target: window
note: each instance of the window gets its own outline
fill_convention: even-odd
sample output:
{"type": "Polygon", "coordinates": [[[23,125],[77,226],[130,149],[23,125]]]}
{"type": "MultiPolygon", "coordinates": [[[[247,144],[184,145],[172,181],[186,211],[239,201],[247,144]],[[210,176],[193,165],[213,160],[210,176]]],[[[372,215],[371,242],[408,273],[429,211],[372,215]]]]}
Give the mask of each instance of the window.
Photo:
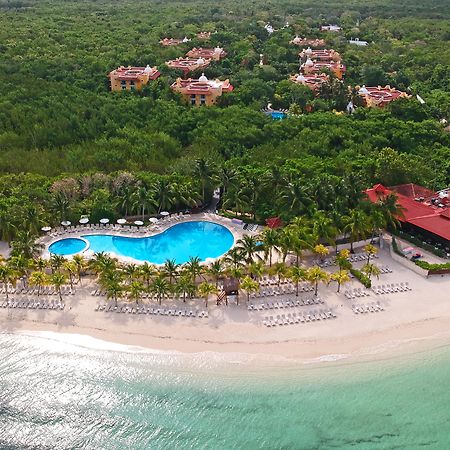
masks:
{"type": "Polygon", "coordinates": [[[135,89],[136,88],[135,83],[135,81],[130,81],[130,87],[131,89],[135,89]]]}
{"type": "Polygon", "coordinates": [[[200,97],[200,103],[201,105],[205,105],[206,103],[206,96],[203,94],[201,94],[200,97]]]}
{"type": "Polygon", "coordinates": [[[196,103],[196,95],[194,94],[192,94],[190,98],[190,103],[191,105],[195,105],[196,103]]]}

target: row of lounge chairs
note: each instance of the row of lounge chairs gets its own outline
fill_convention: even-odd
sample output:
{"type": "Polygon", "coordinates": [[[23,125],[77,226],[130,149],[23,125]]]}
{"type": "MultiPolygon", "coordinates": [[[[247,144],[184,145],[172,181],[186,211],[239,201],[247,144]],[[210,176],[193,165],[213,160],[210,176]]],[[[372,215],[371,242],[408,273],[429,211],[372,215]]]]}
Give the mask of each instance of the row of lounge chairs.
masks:
{"type": "Polygon", "coordinates": [[[51,301],[32,299],[34,300],[21,300],[12,299],[0,303],[0,307],[5,308],[33,309],[65,310],[65,304],[57,301],[51,301]]]}
{"type": "Polygon", "coordinates": [[[345,298],[352,299],[363,297],[366,296],[370,296],[371,292],[369,289],[355,288],[356,289],[348,290],[344,291],[345,298]]]}
{"type": "Polygon", "coordinates": [[[413,289],[409,286],[408,282],[396,283],[376,286],[372,286],[372,291],[376,294],[388,294],[402,292],[406,292],[411,290],[413,289]]]}
{"type": "MultiPolygon", "coordinates": [[[[335,257],[331,257],[323,260],[314,260],[313,263],[321,267],[328,267],[332,266],[336,264],[336,260],[335,257]]],[[[363,261],[367,260],[367,255],[363,253],[357,253],[359,254],[354,254],[349,257],[348,261],[352,263],[355,262],[363,261]]],[[[378,258],[377,254],[371,256],[371,259],[378,258]]]]}
{"type": "MultiPolygon", "coordinates": [[[[286,295],[295,294],[296,290],[295,286],[289,285],[281,285],[277,287],[265,289],[261,289],[254,293],[250,294],[250,298],[258,298],[271,297],[279,295],[286,295]]],[[[299,286],[299,293],[304,292],[310,292],[314,291],[314,287],[307,285],[303,286],[299,286]]]]}
{"type": "Polygon", "coordinates": [[[356,314],[362,314],[372,312],[370,313],[384,311],[384,308],[380,305],[376,303],[372,304],[361,304],[357,305],[357,304],[352,305],[352,311],[356,314]]]}
{"type": "MultiPolygon", "coordinates": [[[[8,285],[8,294],[21,295],[59,295],[58,290],[51,286],[44,286],[39,289],[36,287],[31,287],[15,286],[8,285]]],[[[61,286],[61,295],[67,296],[68,295],[74,295],[76,291],[69,286],[61,286]]],[[[0,288],[0,294],[6,294],[6,286],[3,284],[0,288]]]]}
{"type": "Polygon", "coordinates": [[[290,300],[285,301],[271,302],[266,303],[262,302],[257,304],[249,303],[247,307],[248,311],[255,311],[269,309],[277,309],[290,308],[311,305],[315,305],[324,304],[324,300],[319,297],[310,297],[312,298],[299,299],[290,301],[290,300]]]}
{"type": "Polygon", "coordinates": [[[118,304],[117,307],[114,302],[109,304],[97,305],[94,311],[100,311],[121,313],[155,315],[172,316],[200,318],[208,318],[208,311],[204,310],[189,310],[185,308],[181,309],[169,309],[161,307],[155,308],[143,305],[118,304]]]}
{"type": "Polygon", "coordinates": [[[378,267],[380,271],[380,274],[385,274],[394,272],[393,271],[393,270],[387,266],[381,266],[379,267],[378,267]]]}
{"type": "MultiPolygon", "coordinates": [[[[106,291],[97,288],[90,292],[91,296],[98,297],[105,297],[106,295],[106,291]]],[[[158,301],[159,300],[157,296],[147,292],[143,292],[141,298],[143,298],[141,299],[158,301]]],[[[173,295],[168,295],[163,298],[165,299],[177,301],[181,301],[183,300],[183,296],[181,293],[180,295],[177,294],[173,295]]],[[[127,297],[120,297],[119,300],[126,301],[127,301],[127,297]]]]}
{"type": "Polygon", "coordinates": [[[262,323],[266,326],[270,327],[286,325],[290,325],[302,323],[319,321],[324,320],[333,319],[337,317],[335,313],[330,310],[323,310],[321,311],[310,311],[305,314],[290,313],[286,315],[277,315],[275,318],[272,316],[265,317],[262,323]]]}

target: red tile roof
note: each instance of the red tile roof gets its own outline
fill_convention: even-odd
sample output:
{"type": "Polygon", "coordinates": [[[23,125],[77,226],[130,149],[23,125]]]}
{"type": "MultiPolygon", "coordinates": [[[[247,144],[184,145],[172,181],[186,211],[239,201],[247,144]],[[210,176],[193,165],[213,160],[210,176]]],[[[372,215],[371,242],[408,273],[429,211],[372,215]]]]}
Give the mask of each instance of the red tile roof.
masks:
{"type": "Polygon", "coordinates": [[[365,191],[369,200],[375,203],[385,196],[393,193],[397,195],[398,203],[404,208],[402,217],[397,218],[402,222],[412,224],[420,228],[450,241],[450,200],[447,198],[440,198],[439,194],[417,185],[413,184],[406,184],[387,188],[380,184],[378,184],[365,191]],[[435,203],[442,205],[441,207],[433,203],[431,199],[436,199],[435,203]],[[418,201],[419,198],[423,198],[423,201],[418,201]]]}

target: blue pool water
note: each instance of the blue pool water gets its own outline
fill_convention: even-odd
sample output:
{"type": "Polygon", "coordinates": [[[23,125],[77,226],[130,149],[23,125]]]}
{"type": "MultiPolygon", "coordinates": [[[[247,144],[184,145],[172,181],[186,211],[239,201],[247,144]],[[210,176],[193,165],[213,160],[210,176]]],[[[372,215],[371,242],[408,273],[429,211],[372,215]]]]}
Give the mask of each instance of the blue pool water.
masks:
{"type": "MultiPolygon", "coordinates": [[[[146,261],[156,264],[162,264],[168,259],[174,259],[179,265],[188,261],[190,257],[198,257],[203,261],[208,258],[216,258],[227,252],[233,244],[234,240],[232,233],[225,227],[215,223],[203,221],[195,221],[176,224],[164,232],[155,236],[139,238],[108,235],[86,235],[82,237],[90,243],[89,249],[95,252],[112,252],[119,256],[130,257],[140,261],[146,261]]],[[[69,241],[84,241],[77,239],[63,239],[51,245],[49,251],[56,254],[67,255],[81,251],[74,249],[74,243],[69,241]]]]}
{"type": "Polygon", "coordinates": [[[68,238],[57,241],[50,245],[49,249],[50,253],[54,254],[63,255],[70,255],[75,254],[82,251],[86,247],[86,243],[82,239],[74,238],[68,238]]]}
{"type": "Polygon", "coordinates": [[[281,112],[277,111],[273,111],[275,112],[271,112],[271,115],[272,119],[277,120],[281,120],[285,118],[286,117],[286,113],[281,112]]]}

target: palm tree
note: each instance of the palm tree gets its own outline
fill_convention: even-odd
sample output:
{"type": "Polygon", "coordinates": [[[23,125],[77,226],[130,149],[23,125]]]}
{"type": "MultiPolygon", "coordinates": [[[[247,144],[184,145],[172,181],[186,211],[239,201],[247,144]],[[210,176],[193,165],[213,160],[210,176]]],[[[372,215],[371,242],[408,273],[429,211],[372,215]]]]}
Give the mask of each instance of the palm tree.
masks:
{"type": "Polygon", "coordinates": [[[10,253],[14,256],[22,255],[26,258],[31,259],[41,253],[43,246],[44,245],[36,241],[36,235],[32,234],[28,229],[24,231],[19,231],[16,236],[15,240],[11,242],[12,252],[10,253]]]}
{"type": "Polygon", "coordinates": [[[70,202],[65,193],[61,191],[58,191],[53,194],[53,198],[51,200],[51,209],[56,212],[59,219],[59,221],[65,220],[70,207],[70,202]]]}
{"type": "Polygon", "coordinates": [[[242,255],[246,260],[247,264],[253,263],[253,257],[261,248],[257,238],[253,236],[249,235],[245,235],[237,241],[237,248],[239,248],[242,253],[242,255]]]}
{"type": "Polygon", "coordinates": [[[278,287],[281,283],[281,279],[286,277],[287,271],[287,267],[285,263],[281,262],[277,262],[269,271],[270,272],[278,277],[278,287]]]}
{"type": "Polygon", "coordinates": [[[241,249],[237,247],[233,248],[227,252],[224,258],[225,261],[230,267],[235,268],[242,267],[244,264],[244,255],[241,249]]]}
{"type": "Polygon", "coordinates": [[[350,255],[350,251],[347,249],[343,249],[338,252],[338,253],[336,257],[336,263],[338,264],[340,271],[344,268],[348,268],[352,265],[351,264],[348,260],[348,259],[350,255]]]}
{"type": "Polygon", "coordinates": [[[149,190],[141,183],[133,194],[132,198],[133,200],[133,207],[141,211],[142,217],[143,222],[145,217],[145,212],[155,205],[154,201],[149,190]]]}
{"type": "Polygon", "coordinates": [[[195,165],[195,173],[200,180],[201,184],[201,196],[203,203],[205,200],[205,194],[206,188],[211,182],[214,176],[214,172],[213,168],[208,161],[202,158],[196,160],[195,165]]]}
{"type": "Polygon", "coordinates": [[[89,261],[90,266],[95,273],[100,274],[107,272],[111,272],[116,270],[117,266],[116,260],[112,258],[104,252],[99,252],[94,254],[94,257],[89,261]]]}
{"type": "Polygon", "coordinates": [[[345,283],[350,281],[350,277],[347,270],[339,270],[331,275],[330,278],[332,281],[336,281],[338,285],[337,291],[339,294],[340,290],[340,287],[345,283]]]}
{"type": "Polygon", "coordinates": [[[171,285],[173,280],[178,274],[179,266],[175,261],[175,259],[167,259],[164,264],[164,272],[168,277],[169,275],[169,282],[171,285]]]}
{"type": "Polygon", "coordinates": [[[4,263],[0,264],[0,280],[4,283],[5,287],[6,300],[8,300],[8,293],[9,295],[8,288],[8,284],[10,283],[14,286],[17,279],[17,272],[8,264],[4,263]]]}
{"type": "Polygon", "coordinates": [[[218,283],[219,279],[223,276],[224,272],[224,267],[223,260],[219,259],[217,259],[212,263],[210,264],[206,270],[206,273],[211,276],[212,276],[215,281],[215,285],[217,289],[218,283]]]}
{"type": "Polygon", "coordinates": [[[37,293],[38,297],[40,295],[41,287],[45,285],[48,281],[48,277],[45,273],[38,271],[34,271],[36,272],[32,272],[29,278],[29,281],[30,285],[38,287],[38,291],[37,293]]]}
{"type": "Polygon", "coordinates": [[[39,257],[39,258],[34,259],[32,262],[33,267],[39,271],[45,271],[48,265],[48,261],[44,259],[39,257]]]}
{"type": "Polygon", "coordinates": [[[259,289],[259,283],[248,276],[246,276],[241,280],[239,288],[248,294],[247,295],[247,302],[249,301],[249,297],[251,293],[257,292],[259,289]]]}
{"type": "Polygon", "coordinates": [[[306,272],[304,268],[299,266],[295,266],[291,267],[288,273],[288,277],[295,283],[296,287],[296,295],[298,298],[299,292],[299,282],[305,280],[306,272]]]}
{"type": "Polygon", "coordinates": [[[350,236],[350,244],[351,242],[350,251],[352,253],[354,253],[353,247],[353,243],[364,238],[370,230],[370,222],[368,217],[363,210],[359,209],[353,209],[348,217],[344,219],[346,224],[344,227],[344,231],[348,232],[350,236]]]}
{"type": "Polygon", "coordinates": [[[229,187],[232,183],[236,176],[236,172],[233,168],[221,167],[215,177],[222,187],[222,196],[225,196],[227,192],[229,187]]]}
{"type": "Polygon", "coordinates": [[[66,271],[69,277],[69,280],[70,284],[72,290],[73,288],[73,278],[75,274],[77,271],[77,267],[74,261],[72,260],[66,260],[63,265],[64,270],[66,271]]]}
{"type": "Polygon", "coordinates": [[[72,257],[72,261],[76,267],[76,271],[78,279],[79,280],[81,286],[81,274],[85,267],[86,263],[86,262],[83,256],[81,255],[75,255],[72,257]]]}
{"type": "Polygon", "coordinates": [[[272,266],[272,256],[273,250],[277,248],[278,242],[278,233],[275,229],[267,228],[261,233],[260,239],[263,244],[263,248],[265,253],[265,259],[269,258],[269,266],[272,266]]]}
{"type": "Polygon", "coordinates": [[[265,272],[265,270],[264,265],[262,261],[257,261],[259,262],[254,262],[250,264],[247,268],[249,273],[254,279],[258,281],[262,277],[265,272]]]}
{"type": "Polygon", "coordinates": [[[379,209],[383,215],[385,219],[385,223],[393,228],[397,228],[400,222],[399,218],[400,219],[404,218],[404,214],[405,208],[398,203],[398,199],[396,194],[392,193],[385,196],[378,201],[376,205],[379,209]]]}
{"type": "Polygon", "coordinates": [[[116,307],[118,302],[118,297],[122,294],[123,290],[123,288],[121,284],[114,280],[109,280],[111,281],[106,283],[102,286],[106,292],[106,297],[109,299],[113,299],[115,303],[116,307]]]}
{"type": "Polygon", "coordinates": [[[137,305],[138,303],[139,305],[139,300],[141,299],[142,295],[145,290],[144,286],[142,282],[137,280],[133,280],[128,286],[127,288],[129,300],[135,300],[137,305]]]}
{"type": "Polygon", "coordinates": [[[361,269],[362,272],[364,273],[371,279],[372,276],[376,276],[378,278],[381,272],[379,268],[375,265],[370,263],[366,263],[361,269]]]}
{"type": "Polygon", "coordinates": [[[364,252],[367,254],[367,263],[365,264],[370,264],[370,260],[372,256],[374,256],[378,253],[378,249],[373,245],[372,244],[368,244],[363,247],[364,252]]]}
{"type": "Polygon", "coordinates": [[[313,252],[319,256],[321,262],[322,261],[323,261],[326,255],[327,256],[329,253],[329,251],[327,247],[326,247],[322,244],[318,244],[313,248],[313,252]]]}
{"type": "Polygon", "coordinates": [[[193,283],[190,275],[186,273],[180,276],[177,280],[175,287],[175,292],[176,292],[183,295],[183,302],[186,302],[186,296],[192,297],[195,293],[196,287],[194,283],[193,283]]]}
{"type": "Polygon", "coordinates": [[[210,296],[210,295],[217,294],[217,289],[213,284],[206,282],[202,282],[198,287],[198,294],[199,296],[204,298],[205,300],[205,307],[208,307],[208,300],[210,296]]]}
{"type": "Polygon", "coordinates": [[[176,195],[174,189],[174,185],[166,178],[160,178],[151,186],[152,192],[156,199],[153,204],[157,207],[157,212],[160,213],[164,209],[169,209],[175,201],[176,195]]]}
{"type": "Polygon", "coordinates": [[[62,295],[61,288],[66,282],[66,275],[60,272],[55,272],[51,275],[50,280],[50,284],[52,284],[56,289],[59,295],[60,300],[62,303],[62,295]]]}
{"type": "Polygon", "coordinates": [[[141,275],[144,279],[147,288],[149,288],[150,284],[150,279],[155,275],[156,271],[154,266],[146,262],[142,265],[141,265],[139,270],[141,275]]]}
{"type": "Polygon", "coordinates": [[[308,268],[306,271],[306,280],[308,281],[315,286],[315,294],[317,297],[318,290],[318,286],[319,282],[324,282],[324,283],[328,282],[329,278],[329,274],[324,270],[317,266],[313,266],[315,267],[308,268]]]}
{"type": "Polygon", "coordinates": [[[323,211],[316,211],[313,217],[313,232],[319,241],[331,245],[335,245],[336,239],[338,235],[338,231],[334,224],[332,219],[326,216],[323,211]]]}
{"type": "Polygon", "coordinates": [[[53,273],[57,271],[62,267],[66,260],[66,259],[64,256],[60,255],[52,254],[50,258],[50,264],[52,272],[53,273]]]}
{"type": "Polygon", "coordinates": [[[170,293],[170,286],[167,281],[166,279],[159,275],[154,280],[151,286],[150,287],[150,291],[156,294],[159,304],[161,304],[164,297],[170,293]]]}
{"type": "Polygon", "coordinates": [[[123,272],[126,277],[129,284],[132,282],[133,278],[137,276],[138,272],[138,267],[135,265],[137,264],[129,263],[131,264],[127,264],[122,268],[123,272]]]}
{"type": "Polygon", "coordinates": [[[191,256],[188,261],[185,265],[185,270],[190,274],[192,282],[195,283],[197,277],[201,274],[203,270],[201,265],[200,264],[200,258],[196,256],[194,257],[191,256]]]}

